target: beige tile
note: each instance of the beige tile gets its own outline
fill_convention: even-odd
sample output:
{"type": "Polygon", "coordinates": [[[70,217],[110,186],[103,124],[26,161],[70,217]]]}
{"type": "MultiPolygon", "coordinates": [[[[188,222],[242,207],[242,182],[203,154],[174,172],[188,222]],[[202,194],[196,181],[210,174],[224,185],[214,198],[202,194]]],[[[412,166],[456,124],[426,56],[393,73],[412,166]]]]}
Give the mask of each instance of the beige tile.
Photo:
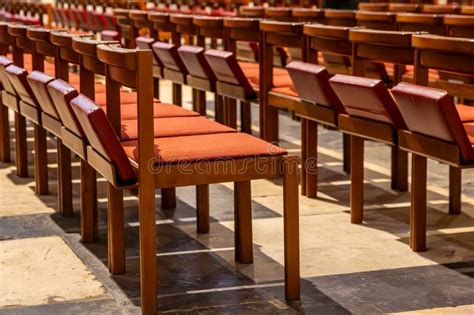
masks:
{"type": "Polygon", "coordinates": [[[0,307],[19,305],[37,305],[63,301],[74,300],[96,297],[103,295],[105,291],[101,284],[82,262],[63,241],[59,236],[4,241],[0,241],[0,307]]]}

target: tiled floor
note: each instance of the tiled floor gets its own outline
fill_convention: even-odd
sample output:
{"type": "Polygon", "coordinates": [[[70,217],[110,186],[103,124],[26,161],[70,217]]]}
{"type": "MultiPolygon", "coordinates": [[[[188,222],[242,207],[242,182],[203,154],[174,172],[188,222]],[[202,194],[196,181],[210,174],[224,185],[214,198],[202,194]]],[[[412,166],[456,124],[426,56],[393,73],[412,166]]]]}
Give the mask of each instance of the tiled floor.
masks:
{"type": "MultiPolygon", "coordinates": [[[[205,235],[196,233],[195,210],[195,193],[193,187],[178,189],[178,207],[171,211],[157,208],[159,311],[173,313],[186,312],[255,314],[294,313],[317,314],[366,314],[399,313],[474,314],[474,206],[473,171],[463,171],[463,214],[456,216],[447,215],[447,167],[434,162],[429,162],[428,252],[412,253],[408,245],[408,219],[409,193],[397,193],[390,190],[390,149],[375,143],[366,143],[365,221],[361,226],[349,223],[349,178],[342,171],[341,154],[342,136],[337,132],[319,128],[319,195],[317,199],[300,198],[302,301],[287,305],[283,296],[282,186],[280,181],[256,181],[252,183],[254,264],[242,265],[234,262],[233,184],[211,185],[211,232],[205,235]]],[[[66,219],[56,213],[56,189],[54,180],[50,181],[51,195],[35,197],[33,179],[18,179],[13,166],[0,163],[0,314],[139,313],[138,238],[137,198],[133,193],[127,194],[126,211],[127,274],[110,277],[106,264],[106,198],[104,181],[99,181],[100,239],[96,244],[82,244],[79,240],[78,164],[75,163],[74,174],[75,217],[66,219]]],[[[283,113],[280,117],[282,146],[299,155],[299,125],[283,113]]],[[[55,145],[50,142],[50,177],[55,178],[55,145]]],[[[163,102],[170,101],[170,86],[164,81],[162,87],[163,102]]],[[[256,124],[258,107],[252,106],[256,124]]],[[[189,89],[185,89],[185,101],[190,99],[189,89]]]]}

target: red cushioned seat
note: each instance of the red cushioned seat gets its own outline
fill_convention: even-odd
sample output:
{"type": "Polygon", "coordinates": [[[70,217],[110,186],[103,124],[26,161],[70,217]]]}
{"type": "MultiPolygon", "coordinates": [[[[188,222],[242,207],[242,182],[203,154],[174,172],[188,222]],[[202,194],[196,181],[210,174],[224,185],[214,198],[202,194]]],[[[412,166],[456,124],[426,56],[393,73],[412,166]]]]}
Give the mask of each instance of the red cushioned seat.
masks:
{"type": "Polygon", "coordinates": [[[10,65],[14,63],[11,59],[4,56],[0,56],[0,78],[2,86],[2,88],[12,94],[15,94],[15,91],[8,78],[5,71],[5,68],[10,65]]]}
{"type": "MultiPolygon", "coordinates": [[[[309,102],[328,107],[332,107],[339,113],[345,113],[344,107],[329,83],[330,75],[326,68],[320,65],[311,64],[297,61],[294,61],[289,64],[286,67],[295,86],[294,89],[290,88],[286,88],[286,93],[293,96],[295,92],[300,98],[309,102]]],[[[281,88],[271,90],[278,92],[281,88]]]]}
{"type": "Polygon", "coordinates": [[[71,100],[70,104],[77,120],[80,124],[83,130],[88,143],[100,154],[106,159],[111,162],[115,169],[117,183],[124,185],[132,184],[136,182],[136,176],[132,167],[122,147],[118,138],[104,112],[98,105],[83,95],[80,95],[71,100]]]}
{"type": "Polygon", "coordinates": [[[213,81],[217,80],[215,76],[204,56],[205,49],[203,47],[184,45],[178,48],[178,52],[181,59],[185,65],[188,72],[190,74],[197,77],[207,79],[213,81]]]}
{"type": "Polygon", "coordinates": [[[456,109],[460,117],[463,122],[474,122],[474,106],[472,106],[461,104],[457,104],[456,107],[456,109]]]}
{"type": "Polygon", "coordinates": [[[474,162],[474,151],[472,145],[474,143],[472,135],[471,123],[463,124],[452,98],[446,91],[402,82],[392,89],[391,91],[407,125],[408,130],[442,140],[457,144],[460,150],[462,160],[466,163],[474,162]]]}
{"type": "MultiPolygon", "coordinates": [[[[199,114],[193,111],[188,110],[176,105],[170,104],[166,104],[156,101],[154,104],[154,118],[159,118],[182,117],[188,117],[199,116],[199,114]]],[[[121,119],[126,120],[137,119],[137,107],[136,103],[121,104],[121,119]]],[[[100,106],[106,112],[106,106],[100,106]]]]}
{"type": "MultiPolygon", "coordinates": [[[[214,161],[219,160],[277,156],[285,155],[287,151],[245,133],[230,133],[226,134],[203,135],[163,138],[156,138],[154,141],[155,145],[154,152],[157,163],[164,164],[175,164],[181,162],[214,161]]],[[[132,159],[137,160],[138,156],[137,145],[137,141],[125,141],[122,145],[127,155],[132,159]]]]}
{"type": "Polygon", "coordinates": [[[48,75],[42,72],[38,71],[33,71],[27,76],[27,80],[31,88],[32,92],[35,96],[42,111],[54,118],[61,120],[55,106],[52,102],[51,98],[47,89],[47,84],[53,81],[54,77],[48,75]]]}
{"type": "Polygon", "coordinates": [[[329,80],[330,84],[343,105],[346,112],[350,115],[369,119],[390,124],[398,129],[402,129],[406,128],[404,120],[393,99],[383,81],[379,80],[338,74],[333,77],[329,80]]]}
{"type": "Polygon", "coordinates": [[[152,45],[152,49],[155,53],[158,58],[165,67],[171,69],[175,71],[179,71],[185,75],[188,73],[185,66],[178,54],[177,47],[173,44],[162,42],[157,41],[152,45]]]}
{"type": "MultiPolygon", "coordinates": [[[[227,133],[236,132],[236,130],[220,124],[203,117],[172,117],[168,118],[154,118],[154,138],[195,135],[210,134],[227,133]]],[[[137,139],[138,135],[138,120],[121,120],[121,137],[120,135],[121,141],[137,139]]]]}

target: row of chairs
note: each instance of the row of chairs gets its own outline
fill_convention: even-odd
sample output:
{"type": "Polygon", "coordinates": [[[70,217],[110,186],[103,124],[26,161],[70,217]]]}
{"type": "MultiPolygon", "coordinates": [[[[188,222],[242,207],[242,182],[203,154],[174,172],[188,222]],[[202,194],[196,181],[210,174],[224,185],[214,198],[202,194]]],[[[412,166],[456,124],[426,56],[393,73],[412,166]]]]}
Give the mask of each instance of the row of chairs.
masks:
{"type": "Polygon", "coordinates": [[[153,98],[152,51],[121,48],[117,42],[98,41],[89,35],[78,36],[67,32],[2,23],[0,27],[0,45],[3,55],[0,59],[0,74],[2,86],[1,127],[2,151],[1,157],[4,162],[9,160],[8,108],[15,112],[15,149],[18,175],[27,177],[26,119],[34,124],[36,192],[40,194],[48,193],[46,138],[48,132],[57,139],[59,209],[65,215],[72,215],[71,176],[71,151],[81,160],[81,233],[83,241],[93,241],[97,238],[96,171],[108,181],[108,262],[111,273],[124,273],[125,267],[123,189],[138,189],[140,224],[140,257],[141,303],[143,314],[156,313],[157,279],[156,259],[155,188],[162,188],[162,203],[164,208],[175,207],[175,187],[196,185],[197,201],[197,228],[200,233],[209,232],[209,183],[235,182],[236,261],[249,264],[253,260],[250,180],[283,176],[284,204],[285,265],[285,292],[288,299],[299,299],[298,172],[298,159],[286,155],[286,151],[256,138],[201,117],[196,113],[171,104],[164,104],[153,98]],[[71,64],[79,66],[79,75],[68,72],[71,64]],[[105,76],[105,85],[97,81],[96,75],[105,76]],[[45,58],[53,58],[54,63],[47,62],[45,58]]]}
{"type": "MultiPolygon", "coordinates": [[[[363,145],[359,143],[352,147],[350,134],[356,132],[341,125],[340,113],[346,113],[338,100],[334,105],[327,101],[320,102],[317,94],[324,94],[330,89],[327,85],[316,90],[315,83],[319,81],[309,76],[292,81],[286,70],[274,66],[274,47],[288,47],[300,50],[300,57],[307,62],[324,64],[329,71],[325,75],[342,73],[382,78],[386,85],[392,86],[404,81],[443,88],[460,99],[473,99],[469,69],[460,69],[452,60],[464,61],[467,57],[454,48],[469,41],[461,38],[438,37],[421,33],[390,31],[311,24],[265,21],[250,19],[221,19],[132,11],[129,16],[138,23],[147,19],[155,22],[154,33],[151,37],[138,37],[136,42],[139,47],[153,50],[155,54],[154,78],[171,80],[176,86],[185,84],[194,88],[194,104],[203,115],[207,111],[199,105],[204,103],[199,95],[205,91],[216,93],[216,119],[235,126],[235,101],[241,101],[242,131],[248,131],[250,122],[249,103],[260,103],[260,133],[266,141],[278,141],[278,110],[292,111],[301,118],[302,130],[302,192],[309,197],[317,197],[317,172],[308,167],[317,156],[317,125],[321,124],[343,131],[345,144],[345,168],[347,172],[356,164],[356,172],[351,172],[352,222],[362,223],[363,198],[362,157],[363,145]],[[237,42],[258,41],[260,65],[240,61],[236,58],[237,42]],[[452,54],[458,56],[445,62],[431,62],[425,66],[417,56],[428,55],[440,45],[449,47],[450,42],[453,46],[452,54]],[[206,50],[205,38],[223,39],[225,51],[206,50]],[[160,42],[160,31],[173,33],[173,44],[160,42]],[[181,46],[182,36],[192,36],[189,42],[196,46],[181,46]],[[431,48],[419,44],[420,38],[433,39],[431,48]],[[358,156],[351,150],[356,150],[359,157],[357,161],[350,161],[351,157],[358,156]]],[[[376,128],[370,130],[373,134],[363,136],[392,146],[392,188],[402,191],[408,190],[408,156],[404,147],[400,146],[395,126],[382,131],[376,128]]],[[[450,166],[450,213],[460,212],[461,161],[457,154],[457,163],[445,160],[450,166]]],[[[458,104],[457,108],[463,117],[463,122],[469,123],[470,107],[458,104]]],[[[179,89],[174,89],[174,100],[180,100],[179,89]]],[[[423,198],[416,196],[418,210],[421,206],[423,198]]],[[[414,250],[424,250],[425,245],[413,245],[414,250]]],[[[296,74],[291,63],[289,67],[291,78],[296,74]]],[[[414,235],[425,235],[420,227],[414,235]]],[[[300,68],[311,67],[306,64],[300,68]]]]}

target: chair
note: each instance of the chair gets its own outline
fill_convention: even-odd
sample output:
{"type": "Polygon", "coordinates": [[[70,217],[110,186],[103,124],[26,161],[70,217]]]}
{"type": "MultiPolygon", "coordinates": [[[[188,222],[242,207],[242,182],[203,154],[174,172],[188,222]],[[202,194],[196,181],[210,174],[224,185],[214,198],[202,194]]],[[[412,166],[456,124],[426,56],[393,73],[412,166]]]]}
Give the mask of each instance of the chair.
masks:
{"type": "Polygon", "coordinates": [[[446,35],[455,37],[474,38],[474,16],[460,15],[445,15],[444,18],[444,24],[447,28],[446,35]]]}
{"type": "Polygon", "coordinates": [[[443,22],[443,16],[439,14],[417,13],[400,13],[396,15],[396,21],[398,25],[398,30],[403,31],[413,32],[420,31],[427,32],[432,34],[443,35],[445,34],[445,28],[443,22]]]}

